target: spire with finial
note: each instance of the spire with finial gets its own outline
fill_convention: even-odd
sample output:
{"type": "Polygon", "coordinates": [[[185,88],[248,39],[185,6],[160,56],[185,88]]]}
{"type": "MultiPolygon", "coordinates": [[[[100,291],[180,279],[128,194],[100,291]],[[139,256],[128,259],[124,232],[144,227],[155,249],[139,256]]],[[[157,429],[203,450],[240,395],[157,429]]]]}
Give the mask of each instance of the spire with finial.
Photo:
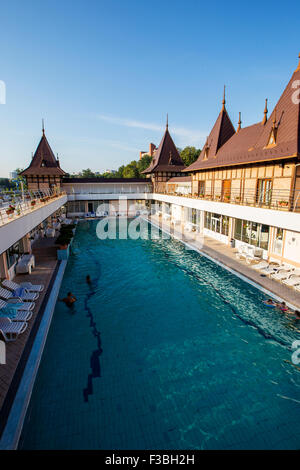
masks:
{"type": "Polygon", "coordinates": [[[166,126],[166,130],[168,130],[168,114],[167,112],[166,126]]]}
{"type": "Polygon", "coordinates": [[[297,71],[295,72],[300,71],[300,52],[298,56],[299,57],[299,61],[297,69],[294,71],[297,71]]]}
{"type": "Polygon", "coordinates": [[[267,110],[267,105],[268,99],[265,99],[265,103],[264,116],[262,121],[262,125],[265,125],[267,121],[268,117],[267,119],[268,108],[267,110]]]}
{"type": "Polygon", "coordinates": [[[45,134],[44,121],[44,119],[42,119],[42,132],[44,136],[45,134]]]}
{"type": "Polygon", "coordinates": [[[226,102],[225,97],[226,86],[224,85],[223,97],[222,106],[222,110],[225,110],[225,106],[226,102]]]}
{"type": "Polygon", "coordinates": [[[272,128],[275,129],[276,129],[276,106],[274,110],[274,115],[272,128]]]}
{"type": "Polygon", "coordinates": [[[241,112],[239,112],[239,117],[238,126],[236,132],[239,132],[241,129],[241,123],[242,125],[241,116],[241,112]]]}

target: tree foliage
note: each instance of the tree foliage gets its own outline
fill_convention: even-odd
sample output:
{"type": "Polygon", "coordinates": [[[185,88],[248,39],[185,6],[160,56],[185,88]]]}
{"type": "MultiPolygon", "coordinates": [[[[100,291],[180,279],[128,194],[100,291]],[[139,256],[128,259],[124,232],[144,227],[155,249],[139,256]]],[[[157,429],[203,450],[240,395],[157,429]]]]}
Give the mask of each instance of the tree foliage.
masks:
{"type": "Polygon", "coordinates": [[[187,146],[181,151],[180,155],[185,165],[188,166],[195,162],[200,154],[201,150],[191,146],[187,146]]]}

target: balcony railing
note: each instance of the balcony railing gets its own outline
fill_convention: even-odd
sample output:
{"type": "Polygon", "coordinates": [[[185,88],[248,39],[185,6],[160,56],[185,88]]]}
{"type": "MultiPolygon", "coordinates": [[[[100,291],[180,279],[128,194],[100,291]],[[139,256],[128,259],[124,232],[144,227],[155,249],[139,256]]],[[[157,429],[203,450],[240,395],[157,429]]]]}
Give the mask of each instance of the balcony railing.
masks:
{"type": "Polygon", "coordinates": [[[57,189],[53,190],[49,189],[33,191],[14,191],[0,192],[0,226],[18,218],[44,206],[59,197],[66,194],[64,191],[60,191],[57,189]]]}
{"type": "Polygon", "coordinates": [[[232,190],[223,194],[219,192],[212,194],[208,193],[202,194],[195,193],[191,194],[183,194],[179,192],[158,192],[161,194],[193,198],[204,200],[242,205],[288,211],[296,212],[300,212],[300,190],[292,192],[288,190],[275,189],[264,192],[259,192],[255,190],[245,190],[243,191],[231,189],[232,190]]]}

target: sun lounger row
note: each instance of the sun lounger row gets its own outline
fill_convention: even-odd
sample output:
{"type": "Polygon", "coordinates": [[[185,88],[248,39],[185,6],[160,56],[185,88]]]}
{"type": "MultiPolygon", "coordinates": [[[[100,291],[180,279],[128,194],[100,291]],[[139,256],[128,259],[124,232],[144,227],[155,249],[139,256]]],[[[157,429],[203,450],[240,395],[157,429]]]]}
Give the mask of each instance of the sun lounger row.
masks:
{"type": "Polygon", "coordinates": [[[270,277],[270,278],[281,282],[289,287],[293,287],[300,292],[300,269],[295,268],[290,265],[283,263],[282,264],[275,262],[268,262],[264,260],[259,263],[251,267],[256,270],[259,271],[263,274],[270,277]]]}
{"type": "Polygon", "coordinates": [[[0,289],[0,333],[7,342],[15,340],[28,328],[28,322],[32,317],[35,304],[32,300],[36,300],[40,294],[38,293],[44,291],[44,285],[34,285],[29,282],[20,284],[9,280],[4,280],[0,289]]]}

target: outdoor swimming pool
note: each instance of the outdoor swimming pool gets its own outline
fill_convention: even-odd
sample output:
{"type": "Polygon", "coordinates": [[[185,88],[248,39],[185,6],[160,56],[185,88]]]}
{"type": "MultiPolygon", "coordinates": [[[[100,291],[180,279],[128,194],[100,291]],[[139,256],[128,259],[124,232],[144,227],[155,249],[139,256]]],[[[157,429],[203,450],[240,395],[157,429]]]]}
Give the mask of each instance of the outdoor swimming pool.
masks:
{"type": "Polygon", "coordinates": [[[180,242],[173,240],[99,240],[96,235],[96,221],[79,223],[60,293],[61,298],[70,290],[78,297],[74,310],[69,309],[61,302],[57,303],[19,445],[21,449],[294,449],[300,448],[300,371],[291,364],[292,342],[300,336],[291,326],[291,322],[278,312],[263,305],[264,294],[197,253],[186,249],[180,242]],[[94,279],[92,288],[85,283],[87,273],[94,279]]]}

